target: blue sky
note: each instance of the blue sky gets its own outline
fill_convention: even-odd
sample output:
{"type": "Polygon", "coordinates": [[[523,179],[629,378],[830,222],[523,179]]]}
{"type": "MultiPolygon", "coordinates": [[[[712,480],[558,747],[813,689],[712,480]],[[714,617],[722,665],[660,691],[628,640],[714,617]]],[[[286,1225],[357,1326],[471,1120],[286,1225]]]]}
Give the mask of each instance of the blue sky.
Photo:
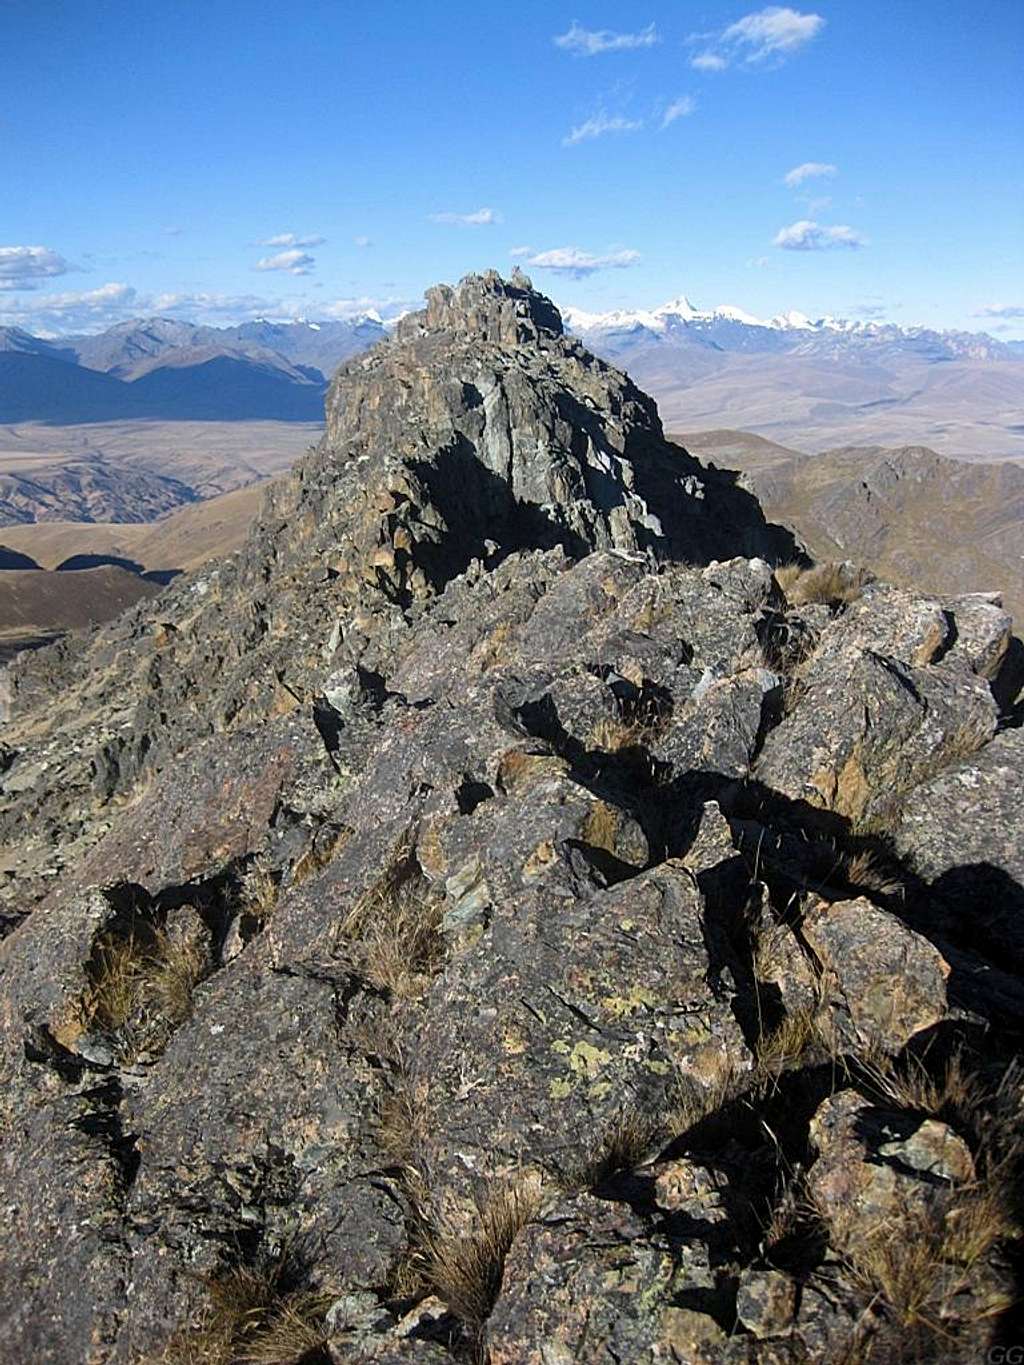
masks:
{"type": "Polygon", "coordinates": [[[593,310],[656,305],[684,293],[699,306],[733,303],[763,317],[787,309],[1024,335],[1024,5],[1018,0],[859,0],[763,7],[748,3],[599,3],[520,0],[516,3],[316,0],[301,6],[230,0],[2,0],[0,17],[0,319],[53,333],[155,311],[219,322],[257,315],[339,316],[372,302],[386,311],[418,298],[426,285],[492,264],[507,273],[516,260],[559,302],[593,310]]]}

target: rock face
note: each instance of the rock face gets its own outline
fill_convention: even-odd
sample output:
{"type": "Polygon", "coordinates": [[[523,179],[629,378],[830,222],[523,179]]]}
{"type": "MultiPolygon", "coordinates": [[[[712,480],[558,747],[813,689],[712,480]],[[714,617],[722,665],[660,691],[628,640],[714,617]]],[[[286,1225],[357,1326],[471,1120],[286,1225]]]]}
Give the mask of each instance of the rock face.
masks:
{"type": "Polygon", "coordinates": [[[652,401],[562,332],[558,311],[522,278],[486,275],[436,289],[390,341],[343,367],[329,388],[325,439],[269,496],[245,548],[91,634],[14,661],[0,742],[5,934],[1,949],[0,1357],[54,1362],[421,1361],[764,1361],[875,1358],[939,1320],[932,1346],[977,1354],[998,1324],[1002,1249],[1015,1227],[938,1240],[917,1316],[835,1209],[844,1179],[925,1216],[977,1229],[979,1189],[993,1199],[1020,1081],[984,1075],[958,1108],[954,1084],[980,1035],[993,1068],[1024,1021],[1024,992],[1000,943],[1020,928],[973,895],[955,850],[1017,887],[1014,716],[1004,673],[1006,617],[972,598],[963,609],[874,584],[852,605],[789,604],[771,566],[800,552],[740,486],[665,441],[652,401]],[[960,796],[973,782],[982,819],[997,811],[1009,829],[990,838],[960,796]],[[868,1135],[858,1115],[875,1105],[889,1116],[868,1135]],[[872,1176],[882,1147],[894,1178],[872,1176]]]}

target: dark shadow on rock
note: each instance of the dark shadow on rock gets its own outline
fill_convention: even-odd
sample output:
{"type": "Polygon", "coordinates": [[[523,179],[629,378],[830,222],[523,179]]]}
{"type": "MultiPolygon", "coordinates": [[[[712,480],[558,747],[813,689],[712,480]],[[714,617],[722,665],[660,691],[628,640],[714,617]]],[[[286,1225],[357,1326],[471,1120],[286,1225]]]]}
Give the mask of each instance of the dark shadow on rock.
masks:
{"type": "Polygon", "coordinates": [[[561,545],[574,560],[584,557],[591,549],[585,540],[569,528],[560,525],[539,506],[516,499],[507,480],[493,473],[478,457],[471,440],[459,433],[434,462],[411,462],[411,469],[427,490],[430,500],[442,514],[449,531],[438,544],[422,543],[417,549],[417,561],[438,590],[465,570],[473,559],[489,560],[488,539],[499,546],[492,564],[520,550],[547,550],[561,545]]]}
{"type": "Polygon", "coordinates": [[[993,694],[1004,720],[1004,726],[1019,727],[1024,721],[1024,642],[1016,636],[1012,636],[998,673],[991,685],[993,694]]]}

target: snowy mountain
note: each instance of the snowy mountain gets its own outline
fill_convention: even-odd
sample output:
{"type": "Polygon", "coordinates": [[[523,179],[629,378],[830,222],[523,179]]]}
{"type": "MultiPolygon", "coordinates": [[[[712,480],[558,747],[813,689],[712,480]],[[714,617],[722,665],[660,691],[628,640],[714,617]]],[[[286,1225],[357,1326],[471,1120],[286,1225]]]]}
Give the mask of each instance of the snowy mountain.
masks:
{"type": "Polygon", "coordinates": [[[1018,350],[983,333],[936,331],[922,327],[903,328],[888,322],[849,321],[828,316],[812,319],[794,309],[764,320],[732,305],[706,310],[697,309],[684,295],[652,310],[621,310],[600,314],[567,307],[563,312],[566,325],[598,353],[617,358],[640,347],[679,348],[694,346],[720,350],[729,353],[795,353],[828,357],[905,354],[928,360],[963,359],[1019,359],[1018,350]]]}

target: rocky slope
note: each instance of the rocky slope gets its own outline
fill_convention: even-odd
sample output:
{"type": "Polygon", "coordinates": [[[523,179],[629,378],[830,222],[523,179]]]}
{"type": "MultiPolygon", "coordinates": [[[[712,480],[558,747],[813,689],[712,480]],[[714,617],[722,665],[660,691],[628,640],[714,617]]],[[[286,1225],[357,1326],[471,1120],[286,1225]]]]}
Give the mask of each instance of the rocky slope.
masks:
{"type": "Polygon", "coordinates": [[[768,515],[796,528],[816,557],[852,559],[897,585],[943,594],[997,587],[1015,620],[1024,619],[1024,467],[1018,463],[948,459],[921,445],[888,450],[880,447],[836,448],[810,457],[743,432],[721,430],[683,434],[677,438],[697,456],[744,472],[768,515]]]}
{"type": "Polygon", "coordinates": [[[486,275],[434,290],[391,340],[341,369],[329,390],[324,441],[269,493],[246,546],[91,634],[18,659],[6,676],[10,715],[0,735],[6,936],[1,946],[0,1357],[51,1362],[555,1362],[966,1359],[1007,1338],[1021,1233],[1013,1202],[1022,1088],[1010,1062],[1024,1016],[1020,757],[1008,617],[991,598],[928,599],[832,570],[772,573],[800,551],[735,480],[665,441],[653,402],[563,332],[557,311],[522,278],[486,275]]]}

